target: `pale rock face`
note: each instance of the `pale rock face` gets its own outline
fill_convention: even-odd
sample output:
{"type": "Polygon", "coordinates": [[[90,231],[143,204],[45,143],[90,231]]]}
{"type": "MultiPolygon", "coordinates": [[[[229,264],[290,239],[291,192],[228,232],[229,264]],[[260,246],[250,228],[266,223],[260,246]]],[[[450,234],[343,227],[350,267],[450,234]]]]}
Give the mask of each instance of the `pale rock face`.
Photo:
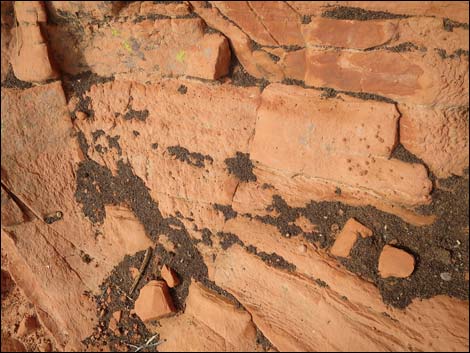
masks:
{"type": "Polygon", "coordinates": [[[205,288],[199,284],[193,282],[189,289],[189,295],[187,299],[187,307],[184,314],[176,317],[165,319],[162,326],[158,331],[161,338],[167,341],[158,347],[160,351],[191,350],[202,350],[219,349],[229,351],[261,351],[256,342],[256,329],[251,319],[250,313],[238,308],[232,303],[205,288]]]}

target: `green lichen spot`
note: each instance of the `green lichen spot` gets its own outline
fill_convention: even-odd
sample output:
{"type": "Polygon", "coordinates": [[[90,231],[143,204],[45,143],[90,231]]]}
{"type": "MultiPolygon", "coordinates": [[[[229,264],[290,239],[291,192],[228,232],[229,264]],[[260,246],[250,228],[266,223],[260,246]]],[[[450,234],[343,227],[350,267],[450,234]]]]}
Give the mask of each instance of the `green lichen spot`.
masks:
{"type": "Polygon", "coordinates": [[[132,52],[131,46],[129,42],[126,39],[123,43],[123,47],[129,52],[132,52]]]}
{"type": "Polygon", "coordinates": [[[181,63],[183,63],[185,59],[185,54],[186,54],[184,50],[180,50],[177,54],[176,56],[176,60],[181,63]]]}
{"type": "Polygon", "coordinates": [[[116,29],[112,29],[112,35],[116,37],[119,36],[120,36],[120,32],[116,29]]]}

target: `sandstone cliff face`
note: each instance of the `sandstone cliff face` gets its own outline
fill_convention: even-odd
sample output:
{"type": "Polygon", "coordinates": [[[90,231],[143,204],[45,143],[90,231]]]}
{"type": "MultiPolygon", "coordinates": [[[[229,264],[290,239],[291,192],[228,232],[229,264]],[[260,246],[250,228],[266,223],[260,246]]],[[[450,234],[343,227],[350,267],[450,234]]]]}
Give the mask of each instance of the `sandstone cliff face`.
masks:
{"type": "Polygon", "coordinates": [[[1,118],[2,306],[9,314],[2,318],[2,349],[115,350],[143,349],[212,351],[399,350],[468,351],[468,192],[468,2],[117,2],[2,2],[2,109],[1,118]],[[36,317],[41,328],[27,330],[28,317],[36,317]],[[27,311],[14,309],[17,302],[34,305],[27,311]],[[146,317],[158,319],[142,321],[142,303],[148,303],[146,317]],[[161,290],[140,290],[147,284],[158,283],[161,290]]]}

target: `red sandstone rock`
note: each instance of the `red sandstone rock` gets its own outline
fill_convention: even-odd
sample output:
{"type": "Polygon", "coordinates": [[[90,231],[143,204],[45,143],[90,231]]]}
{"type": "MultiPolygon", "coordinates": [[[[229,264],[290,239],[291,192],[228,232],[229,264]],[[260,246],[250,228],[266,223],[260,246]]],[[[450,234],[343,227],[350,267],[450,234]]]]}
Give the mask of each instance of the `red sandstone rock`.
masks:
{"type": "Polygon", "coordinates": [[[170,315],[175,311],[169,291],[166,283],[162,281],[149,281],[140,291],[139,296],[135,302],[135,310],[137,315],[145,322],[161,318],[170,315]]]}
{"type": "Polygon", "coordinates": [[[375,47],[389,43],[397,33],[397,25],[398,21],[362,21],[340,20],[324,18],[315,18],[308,24],[302,27],[303,36],[305,41],[308,45],[325,46],[331,46],[344,48],[365,49],[375,47]]]}
{"type": "Polygon", "coordinates": [[[134,267],[130,267],[129,270],[131,274],[131,277],[134,279],[138,276],[139,272],[139,270],[138,269],[134,267]]]}
{"type": "Polygon", "coordinates": [[[1,351],[4,352],[25,352],[26,348],[23,343],[22,343],[18,340],[10,336],[2,331],[1,342],[1,351]]]}
{"type": "Polygon", "coordinates": [[[413,256],[405,251],[388,245],[385,245],[383,249],[379,258],[378,269],[381,277],[384,278],[391,277],[395,277],[404,278],[410,276],[414,270],[415,260],[413,256]]]}
{"type": "Polygon", "coordinates": [[[449,1],[408,1],[404,2],[388,1],[377,2],[357,1],[344,1],[336,2],[344,6],[358,7],[374,11],[384,11],[396,14],[407,14],[419,16],[433,16],[452,19],[456,21],[467,23],[469,22],[469,16],[468,11],[469,9],[468,2],[460,1],[453,2],[449,1]]]}
{"type": "Polygon", "coordinates": [[[227,39],[217,34],[214,34],[205,36],[205,39],[189,49],[186,60],[190,63],[185,72],[186,75],[191,76],[214,80],[219,78],[228,74],[231,55],[227,39]]]}
{"type": "MultiPolygon", "coordinates": [[[[252,245],[269,254],[275,252],[297,267],[291,274],[268,267],[253,255],[235,245],[226,252],[198,243],[211,279],[237,297],[244,310],[213,294],[189,295],[184,315],[163,319],[162,337],[170,337],[161,350],[191,349],[250,350],[256,348],[254,321],[277,349],[357,350],[468,350],[468,302],[441,296],[413,303],[403,311],[385,306],[376,287],[338,267],[338,263],[299,237],[283,238],[275,227],[241,216],[227,222],[213,210],[213,203],[221,203],[257,215],[265,214],[274,194],[280,194],[290,205],[302,207],[311,200],[339,201],[356,205],[370,204],[400,216],[412,223],[427,223],[431,217],[422,217],[405,208],[429,202],[428,178],[420,166],[388,159],[397,139],[397,112],[389,105],[352,100],[341,94],[338,101],[294,93],[285,86],[266,88],[261,99],[257,89],[205,83],[179,79],[142,85],[137,83],[162,78],[156,67],[135,66],[140,55],[133,40],[119,50],[132,49],[131,60],[106,67],[106,60],[99,58],[99,50],[89,48],[105,74],[115,74],[116,82],[94,86],[86,93],[95,119],[80,113],[72,126],[60,82],[24,90],[2,88],[2,253],[12,258],[11,275],[37,308],[42,323],[54,335],[60,350],[83,350],[82,340],[91,335],[97,317],[92,302],[82,299],[84,290],[98,291],[98,286],[125,254],[145,249],[149,240],[134,214],[120,206],[107,206],[104,224],[91,226],[74,197],[76,164],[83,160],[73,133],[80,128],[90,142],[90,157],[113,170],[119,157],[115,151],[103,156],[97,154],[90,134],[101,127],[109,134],[120,135],[123,154],[149,189],[166,218],[178,211],[185,215],[184,223],[192,237],[195,227],[236,233],[246,245],[252,245]],[[284,141],[287,145],[280,155],[284,162],[262,158],[266,165],[254,159],[257,182],[241,184],[224,170],[224,159],[233,156],[236,151],[249,152],[257,134],[268,136],[268,149],[284,141]],[[372,157],[383,164],[376,170],[364,166],[359,176],[347,174],[344,180],[323,179],[298,158],[296,147],[300,146],[307,160],[316,152],[328,157],[313,159],[333,166],[336,156],[352,154],[355,163],[371,149],[372,157]],[[321,122],[325,147],[307,138],[300,130],[269,145],[269,135],[278,138],[265,119],[279,120],[276,109],[286,120],[298,122],[321,122]],[[4,223],[3,184],[14,193],[35,217],[32,221],[13,216],[14,222],[4,223]],[[179,145],[214,157],[203,170],[176,160],[167,154],[167,147],[179,145]],[[149,109],[148,121],[122,121],[131,102],[135,110],[149,109]],[[373,138],[374,144],[354,140],[354,124],[348,122],[350,115],[353,123],[364,121],[367,128],[363,137],[373,138]],[[40,219],[44,214],[61,209],[65,219],[48,226],[40,219]],[[79,255],[82,249],[91,255],[99,268],[85,265],[79,255]],[[349,139],[342,148],[330,149],[336,135],[349,139]],[[318,277],[329,285],[321,288],[309,279],[318,277]],[[384,176],[390,166],[399,168],[387,180],[384,176]],[[284,169],[290,147],[293,162],[284,169]],[[177,91],[183,83],[188,91],[183,95],[177,91]],[[158,150],[148,148],[154,142],[161,144],[158,150]],[[417,326],[418,318],[427,324],[417,326]],[[338,331],[344,334],[338,342],[338,331]]],[[[399,134],[404,145],[442,175],[459,174],[465,166],[465,154],[457,150],[466,143],[464,124],[450,114],[424,122],[429,113],[420,113],[417,102],[438,103],[435,112],[448,111],[450,107],[468,104],[465,82],[466,62],[462,59],[421,58],[415,54],[401,53],[405,60],[424,68],[424,82],[432,76],[434,84],[417,82],[424,87],[422,95],[405,96],[412,118],[398,105],[407,132],[399,134]],[[422,141],[425,128],[431,131],[428,141],[422,141]]],[[[145,21],[133,25],[134,14],[145,16],[164,12],[171,17],[188,13],[188,5],[136,3],[120,9],[121,3],[99,2],[92,3],[62,2],[68,16],[76,11],[86,38],[118,34],[110,25],[127,30],[126,34],[143,42],[154,28],[145,21]],[[92,20],[114,15],[117,9],[116,21],[94,24],[92,20]]],[[[417,13],[419,17],[399,21],[399,38],[388,44],[393,45],[408,41],[428,47],[428,55],[438,46],[449,51],[463,47],[468,31],[455,27],[451,33],[439,28],[443,18],[425,18],[420,16],[464,17],[469,4],[441,2],[437,5],[357,3],[360,7],[417,13]]],[[[247,71],[275,82],[285,77],[303,80],[311,49],[251,48],[249,35],[213,14],[216,9],[196,10],[222,28],[247,71]],[[279,56],[275,63],[266,52],[279,56]]],[[[253,5],[268,31],[279,41],[294,43],[300,19],[275,26],[286,3],[253,5]]],[[[358,64],[365,89],[390,89],[388,70],[366,73],[374,54],[358,64]],[[382,87],[370,84],[378,76],[382,87]]],[[[61,65],[84,71],[87,59],[80,58],[80,41],[71,40],[57,53],[66,55],[61,65]]],[[[205,34],[202,41],[192,41],[184,55],[171,45],[182,62],[199,51],[207,39],[223,39],[205,34]]],[[[36,10],[20,15],[21,27],[46,20],[36,10]]],[[[174,23],[175,33],[165,32],[170,41],[188,28],[201,29],[174,23]]],[[[355,36],[356,24],[348,28],[351,47],[365,39],[355,36]]],[[[58,25],[52,43],[71,37],[58,25]]],[[[304,6],[319,9],[318,16],[329,4],[311,3],[304,6]]],[[[404,90],[410,81],[404,72],[402,84],[390,88],[404,90]]],[[[4,45],[4,14],[2,2],[2,54],[9,51],[4,45]]],[[[110,57],[119,52],[114,48],[101,46],[110,57]]],[[[175,250],[175,245],[167,236],[165,248],[175,250]]],[[[2,58],[2,77],[9,61],[2,58]]],[[[41,40],[37,32],[30,31],[33,40],[41,40]]],[[[212,64],[200,72],[212,72],[212,64]]],[[[73,98],[69,103],[70,110],[75,109],[73,98]]],[[[118,328],[114,316],[110,325],[118,328]]],[[[351,70],[347,61],[343,71],[351,70]]],[[[293,11],[285,11],[289,19],[293,11]]]]}
{"type": "Polygon", "coordinates": [[[170,288],[176,287],[180,282],[180,281],[175,271],[166,265],[163,265],[161,271],[161,275],[162,277],[170,288]]]}
{"type": "MultiPolygon", "coordinates": [[[[214,6],[207,8],[204,2],[198,1],[192,1],[191,3],[194,7],[196,13],[201,16],[208,25],[220,31],[229,38],[235,54],[245,69],[253,76],[257,78],[266,78],[271,81],[280,81],[285,77],[281,67],[276,64],[267,53],[261,50],[254,50],[251,43],[249,36],[243,32],[240,28],[224,18],[222,13],[214,6]]],[[[238,5],[229,5],[232,6],[240,6],[238,5]]]]}
{"type": "Polygon", "coordinates": [[[160,320],[161,327],[158,331],[161,339],[166,341],[159,346],[159,351],[193,350],[198,351],[220,350],[225,351],[258,351],[259,347],[256,343],[256,329],[248,312],[231,302],[201,285],[193,282],[190,286],[184,314],[160,320]]]}
{"type": "Polygon", "coordinates": [[[467,23],[469,22],[469,7],[467,2],[461,1],[457,1],[453,2],[449,1],[374,1],[298,1],[287,1],[291,6],[302,15],[313,15],[320,16],[325,10],[332,10],[339,6],[354,7],[365,10],[376,11],[383,11],[399,15],[430,16],[434,16],[442,18],[448,18],[457,21],[467,23]]]}
{"type": "Polygon", "coordinates": [[[300,17],[292,8],[283,2],[279,1],[269,3],[257,2],[242,2],[219,1],[213,2],[213,6],[217,7],[221,12],[240,26],[244,32],[260,44],[265,45],[302,45],[303,41],[300,31],[300,17]]]}
{"type": "Polygon", "coordinates": [[[263,91],[261,105],[258,111],[258,120],[251,148],[251,158],[273,171],[282,170],[284,175],[288,173],[292,176],[304,176],[315,182],[335,184],[347,193],[347,187],[362,189],[365,195],[371,192],[382,197],[388,202],[410,206],[430,202],[431,183],[423,166],[416,164],[410,164],[389,158],[396,141],[398,113],[393,105],[377,102],[358,100],[346,97],[339,99],[324,100],[318,91],[304,89],[297,87],[272,84],[263,91]],[[349,116],[346,121],[343,116],[349,116]]]}
{"type": "MultiPolygon", "coordinates": [[[[467,344],[462,338],[456,336],[456,331],[466,336],[466,326],[468,303],[446,297],[437,297],[430,300],[415,301],[406,311],[391,309],[376,299],[377,289],[366,282],[352,278],[357,276],[337,270],[335,265],[328,266],[326,262],[322,268],[309,268],[317,274],[313,276],[326,281],[328,285],[341,286],[344,290],[328,289],[317,286],[306,277],[271,268],[235,244],[222,254],[218,255],[214,265],[210,264],[210,275],[218,285],[228,289],[250,312],[256,325],[278,350],[290,350],[313,351],[327,348],[335,351],[376,349],[405,350],[408,344],[425,349],[433,341],[433,349],[439,349],[463,347],[467,344]],[[351,302],[369,308],[367,317],[363,316],[360,310],[350,310],[351,303],[339,305],[341,295],[346,295],[351,302]],[[414,315],[422,315],[422,321],[426,318],[431,326],[423,325],[417,330],[414,315]],[[441,330],[443,321],[453,326],[454,332],[445,332],[441,330]],[[424,341],[414,335],[419,332],[428,335],[428,339],[424,341]],[[323,270],[335,272],[332,277],[325,278],[323,270]],[[392,336],[383,336],[383,330],[391,331],[394,326],[392,336]],[[388,312],[397,322],[384,317],[383,312],[388,312]],[[462,317],[456,318],[457,310],[462,310],[462,317]],[[284,306],[290,307],[288,311],[279,311],[284,306]],[[338,340],[338,332],[342,333],[342,339],[338,340]],[[353,284],[358,287],[346,287],[353,284]],[[443,333],[447,339],[442,340],[443,333]]],[[[316,263],[319,258],[311,259],[316,263]]]]}
{"type": "Polygon", "coordinates": [[[434,18],[413,17],[403,19],[377,20],[362,21],[356,20],[342,20],[326,18],[316,18],[308,24],[302,26],[302,33],[307,46],[331,46],[352,49],[360,49],[375,48],[380,46],[397,49],[399,45],[411,47],[407,50],[417,51],[443,49],[450,53],[460,49],[468,50],[467,30],[457,26],[451,32],[444,28],[442,19],[434,18]]]}
{"type": "Polygon", "coordinates": [[[12,30],[14,24],[14,20],[12,16],[8,16],[8,14],[13,12],[13,1],[3,1],[1,3],[1,81],[3,82],[7,74],[9,69],[11,48],[12,30]]]}
{"type": "Polygon", "coordinates": [[[441,178],[446,178],[453,174],[458,175],[463,175],[464,171],[469,165],[469,136],[468,131],[469,127],[468,110],[466,106],[453,106],[445,108],[416,106],[412,105],[400,104],[398,108],[402,114],[400,121],[400,141],[405,148],[424,161],[429,167],[431,171],[441,178]]]}
{"type": "Polygon", "coordinates": [[[112,317],[111,317],[109,321],[109,325],[108,328],[116,334],[120,333],[119,332],[119,329],[117,325],[117,321],[118,322],[114,316],[112,317]]]}
{"type": "Polygon", "coordinates": [[[79,13],[81,18],[98,19],[102,19],[106,16],[113,15],[113,8],[116,9],[115,4],[104,1],[91,1],[93,2],[79,1],[66,2],[62,1],[50,1],[50,9],[54,15],[59,17],[69,16],[78,17],[79,13]]]}
{"type": "Polygon", "coordinates": [[[317,230],[317,226],[311,222],[306,218],[303,216],[301,216],[295,220],[295,224],[301,228],[304,232],[316,232],[317,230]]]}
{"type": "Polygon", "coordinates": [[[57,78],[58,74],[51,65],[47,46],[42,36],[38,22],[46,22],[45,13],[41,2],[34,1],[30,2],[22,1],[17,1],[15,4],[15,11],[19,24],[15,29],[12,41],[13,45],[11,53],[11,63],[16,77],[23,81],[40,82],[50,79],[57,78]]]}
{"type": "Polygon", "coordinates": [[[117,321],[115,322],[119,322],[121,320],[122,312],[121,310],[117,311],[112,314],[113,318],[117,321]]]}
{"type": "Polygon", "coordinates": [[[165,2],[161,3],[147,2],[135,2],[137,3],[132,3],[125,7],[120,10],[118,16],[121,17],[144,16],[161,15],[173,17],[180,16],[186,16],[190,14],[190,10],[187,3],[175,3],[165,2]]]}
{"type": "Polygon", "coordinates": [[[269,45],[273,46],[278,44],[268,30],[258,18],[257,14],[253,9],[251,4],[246,1],[218,1],[212,5],[215,6],[226,16],[231,19],[242,28],[244,32],[261,45],[269,45]]]}
{"type": "Polygon", "coordinates": [[[22,337],[28,335],[32,333],[39,328],[39,324],[36,317],[33,316],[29,316],[24,318],[23,319],[20,323],[17,332],[18,336],[22,337]]]}
{"type": "Polygon", "coordinates": [[[440,104],[444,103],[452,105],[465,104],[468,96],[468,76],[464,73],[468,71],[468,61],[456,60],[443,60],[435,51],[427,53],[416,51],[404,53],[397,53],[386,50],[379,50],[368,52],[356,52],[327,50],[310,47],[307,51],[307,62],[305,82],[316,87],[330,87],[338,90],[373,93],[394,99],[399,102],[425,105],[440,104]]]}
{"type": "Polygon", "coordinates": [[[145,81],[149,80],[149,75],[153,77],[188,75],[206,79],[217,79],[227,73],[230,60],[230,51],[226,39],[219,34],[204,34],[204,25],[201,19],[164,19],[156,21],[147,20],[133,24],[128,22],[116,23],[111,27],[104,27],[96,28],[90,32],[86,39],[78,44],[70,41],[60,41],[60,37],[65,35],[65,28],[54,26],[47,27],[53,51],[62,60],[57,60],[63,71],[74,74],[84,71],[85,64],[99,75],[108,76],[118,74],[126,74],[137,75],[143,71],[147,74],[145,81]],[[76,55],[79,50],[81,55],[76,55]]]}
{"type": "Polygon", "coordinates": [[[7,226],[23,223],[27,218],[22,211],[18,204],[11,197],[8,193],[6,189],[5,189],[2,184],[1,189],[1,221],[2,225],[7,226]]]}
{"type": "Polygon", "coordinates": [[[330,250],[333,255],[339,257],[349,257],[350,252],[354,245],[357,240],[358,236],[364,238],[372,236],[372,231],[355,220],[356,219],[350,218],[346,223],[342,230],[338,235],[333,245],[330,250]]]}

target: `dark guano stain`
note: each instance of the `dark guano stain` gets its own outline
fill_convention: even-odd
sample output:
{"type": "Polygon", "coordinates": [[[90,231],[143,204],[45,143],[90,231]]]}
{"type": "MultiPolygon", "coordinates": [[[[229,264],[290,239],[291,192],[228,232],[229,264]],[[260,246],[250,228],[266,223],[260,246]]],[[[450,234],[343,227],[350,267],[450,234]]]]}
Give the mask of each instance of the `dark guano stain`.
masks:
{"type": "Polygon", "coordinates": [[[307,15],[303,15],[301,18],[301,23],[304,24],[309,24],[311,21],[311,16],[307,15]]]}
{"type": "Polygon", "coordinates": [[[393,52],[397,52],[397,53],[401,52],[420,51],[426,51],[426,48],[420,47],[411,42],[405,42],[396,46],[390,47],[385,47],[386,50],[393,52]]]}
{"type": "Polygon", "coordinates": [[[339,92],[353,97],[362,99],[363,100],[371,100],[388,103],[392,104],[396,104],[397,102],[393,99],[376,94],[375,94],[360,92],[340,91],[337,92],[339,92]]]}
{"type": "Polygon", "coordinates": [[[62,211],[58,211],[44,217],[44,219],[43,219],[46,224],[52,224],[62,219],[63,217],[63,213],[62,211]]]}
{"type": "Polygon", "coordinates": [[[212,156],[200,154],[202,153],[191,152],[187,149],[178,145],[179,146],[171,146],[167,148],[167,151],[178,160],[199,168],[205,168],[205,160],[212,164],[213,160],[212,156]]]}
{"type": "Polygon", "coordinates": [[[213,245],[212,238],[213,235],[211,231],[207,228],[203,228],[202,231],[202,243],[208,246],[212,246],[213,245]]]}
{"type": "Polygon", "coordinates": [[[91,98],[85,94],[90,90],[91,86],[98,84],[102,84],[107,82],[114,81],[114,77],[102,77],[90,71],[88,71],[75,75],[62,74],[62,86],[68,103],[68,101],[74,96],[78,98],[78,102],[71,114],[74,120],[78,111],[85,113],[89,119],[94,119],[94,111],[91,106],[91,98]]]}
{"type": "Polygon", "coordinates": [[[453,59],[460,58],[463,56],[468,58],[469,56],[469,52],[468,50],[460,49],[455,50],[452,54],[447,54],[447,51],[444,49],[437,48],[435,50],[442,59],[453,59]]]}
{"type": "Polygon", "coordinates": [[[269,341],[258,327],[256,327],[256,340],[257,344],[261,346],[264,352],[267,352],[278,351],[270,341],[269,341]]]}
{"type": "Polygon", "coordinates": [[[10,65],[5,78],[1,83],[1,87],[4,88],[14,88],[22,90],[26,89],[31,88],[33,87],[32,83],[20,80],[16,77],[11,66],[12,65],[10,65]]]}
{"type": "Polygon", "coordinates": [[[253,172],[253,164],[250,159],[249,153],[236,152],[236,156],[232,158],[225,159],[225,163],[227,166],[229,174],[236,176],[241,182],[248,182],[257,180],[256,176],[253,172]]]}
{"type": "Polygon", "coordinates": [[[186,94],[187,92],[187,87],[184,85],[180,85],[178,89],[178,92],[181,94],[186,94]]]}
{"type": "Polygon", "coordinates": [[[237,235],[229,232],[219,232],[216,234],[220,239],[220,244],[223,250],[226,250],[235,244],[237,244],[245,249],[249,253],[255,255],[268,265],[275,268],[291,272],[293,272],[297,269],[295,265],[287,261],[282,257],[275,253],[268,254],[268,253],[262,251],[258,251],[256,247],[252,245],[246,246],[243,241],[241,241],[237,235]]]}
{"type": "Polygon", "coordinates": [[[227,232],[217,232],[217,234],[216,234],[221,240],[220,239],[220,244],[223,250],[227,250],[229,248],[234,244],[237,244],[241,246],[244,246],[244,244],[235,234],[227,232]]]}
{"type": "Polygon", "coordinates": [[[133,107],[129,107],[129,110],[125,113],[124,118],[125,120],[129,120],[136,119],[136,120],[145,121],[149,115],[149,111],[146,109],[138,111],[133,109],[131,108],[133,107]]]}
{"type": "Polygon", "coordinates": [[[97,130],[93,132],[92,133],[92,138],[94,144],[99,138],[100,137],[104,135],[105,135],[105,134],[104,130],[100,129],[98,130],[97,130]]]}
{"type": "Polygon", "coordinates": [[[328,87],[316,87],[307,85],[304,81],[289,78],[285,78],[281,83],[287,85],[295,85],[307,89],[312,89],[316,90],[323,91],[321,97],[326,99],[331,98],[336,98],[340,94],[345,94],[357,98],[364,100],[372,100],[376,101],[389,103],[394,104],[397,102],[392,99],[376,94],[369,93],[363,92],[343,91],[328,87]]]}
{"type": "Polygon", "coordinates": [[[108,142],[108,146],[110,149],[112,148],[116,149],[119,155],[122,155],[122,150],[120,145],[118,141],[120,138],[120,136],[118,135],[112,137],[108,135],[106,137],[108,142]]]}
{"type": "MultiPolygon", "coordinates": [[[[157,279],[159,275],[158,269],[160,264],[166,264],[177,272],[182,282],[178,287],[169,289],[177,310],[184,309],[184,303],[188,293],[188,289],[192,279],[196,280],[208,287],[227,297],[227,293],[208,280],[208,271],[202,257],[182,222],[175,217],[164,218],[159,210],[158,205],[151,197],[149,191],[142,180],[134,174],[131,165],[120,160],[117,163],[117,173],[114,177],[110,170],[91,159],[87,158],[79,163],[77,173],[77,186],[74,198],[81,204],[85,216],[93,223],[98,224],[103,223],[106,216],[105,205],[111,205],[126,204],[144,226],[146,233],[153,241],[157,242],[161,234],[166,234],[175,247],[175,252],[168,252],[160,243],[156,247],[153,256],[159,260],[159,264],[150,264],[146,271],[146,280],[157,279]]],[[[108,280],[115,284],[119,283],[121,289],[128,292],[132,281],[129,276],[129,263],[138,269],[143,258],[143,251],[135,257],[125,257],[122,264],[118,266],[108,280]],[[120,270],[124,266],[126,271],[120,270]]],[[[138,291],[148,281],[141,281],[133,295],[135,299],[138,291]]]]}
{"type": "MultiPolygon", "coordinates": [[[[262,91],[270,83],[265,79],[258,79],[248,73],[235,55],[232,55],[230,64],[229,68],[229,72],[228,76],[231,78],[231,82],[234,86],[249,87],[257,86],[262,91]]],[[[233,49],[230,43],[230,48],[233,53],[233,49]]]]}
{"type": "Polygon", "coordinates": [[[322,13],[322,17],[344,20],[353,20],[362,21],[384,19],[401,19],[410,17],[411,16],[400,14],[393,14],[388,12],[367,10],[361,8],[355,7],[339,6],[326,11],[322,13]]]}
{"type": "Polygon", "coordinates": [[[233,210],[232,206],[230,205],[226,205],[214,204],[213,207],[216,210],[222,212],[223,216],[224,214],[225,221],[227,221],[229,220],[237,217],[237,212],[233,210]]]}
{"type": "Polygon", "coordinates": [[[451,20],[447,18],[444,18],[443,21],[443,29],[449,32],[453,32],[453,29],[456,28],[462,28],[466,30],[469,30],[469,24],[465,23],[463,23],[451,20]]]}
{"type": "Polygon", "coordinates": [[[265,51],[268,55],[272,61],[276,63],[280,61],[280,57],[267,51],[265,51]]]}
{"type": "MultiPolygon", "coordinates": [[[[129,314],[134,306],[134,301],[137,297],[137,294],[144,285],[144,281],[140,281],[137,287],[139,291],[134,291],[128,298],[128,294],[133,282],[130,272],[130,267],[139,268],[144,256],[145,251],[141,251],[132,256],[126,255],[122,261],[117,265],[99,287],[101,293],[93,296],[90,292],[83,293],[95,301],[96,307],[96,311],[100,313],[98,322],[94,328],[92,334],[82,341],[87,347],[99,345],[109,345],[112,351],[119,351],[118,347],[124,342],[139,346],[153,336],[136,314],[129,314]],[[117,325],[117,332],[110,329],[109,325],[112,315],[115,311],[121,311],[121,318],[117,325]]],[[[144,273],[144,278],[154,278],[155,264],[151,261],[144,273]]]]}
{"type": "MultiPolygon", "coordinates": [[[[347,259],[338,259],[347,269],[373,282],[379,289],[385,303],[400,308],[406,308],[414,298],[429,298],[442,294],[462,299],[468,300],[468,283],[465,279],[465,274],[469,269],[469,241],[468,237],[469,215],[469,189],[468,176],[438,180],[440,184],[445,186],[446,190],[436,188],[433,192],[433,203],[428,206],[423,206],[418,209],[422,214],[437,214],[437,221],[429,226],[414,226],[405,222],[398,217],[378,210],[371,206],[355,207],[337,202],[318,202],[312,201],[304,207],[291,207],[278,195],[274,195],[272,203],[266,211],[276,211],[277,216],[254,217],[262,222],[276,226],[282,235],[300,236],[324,249],[329,249],[335,240],[335,229],[343,227],[349,218],[354,218],[373,231],[373,236],[368,238],[359,238],[347,259]],[[415,272],[408,278],[403,279],[393,278],[382,279],[378,273],[378,259],[383,247],[392,242],[395,247],[404,249],[416,258],[415,272]],[[316,226],[316,232],[299,232],[294,223],[297,216],[303,216],[316,226]],[[443,281],[439,275],[445,272],[450,273],[451,281],[443,281]]],[[[409,161],[414,160],[412,155],[407,154],[402,158],[409,161]]]]}

